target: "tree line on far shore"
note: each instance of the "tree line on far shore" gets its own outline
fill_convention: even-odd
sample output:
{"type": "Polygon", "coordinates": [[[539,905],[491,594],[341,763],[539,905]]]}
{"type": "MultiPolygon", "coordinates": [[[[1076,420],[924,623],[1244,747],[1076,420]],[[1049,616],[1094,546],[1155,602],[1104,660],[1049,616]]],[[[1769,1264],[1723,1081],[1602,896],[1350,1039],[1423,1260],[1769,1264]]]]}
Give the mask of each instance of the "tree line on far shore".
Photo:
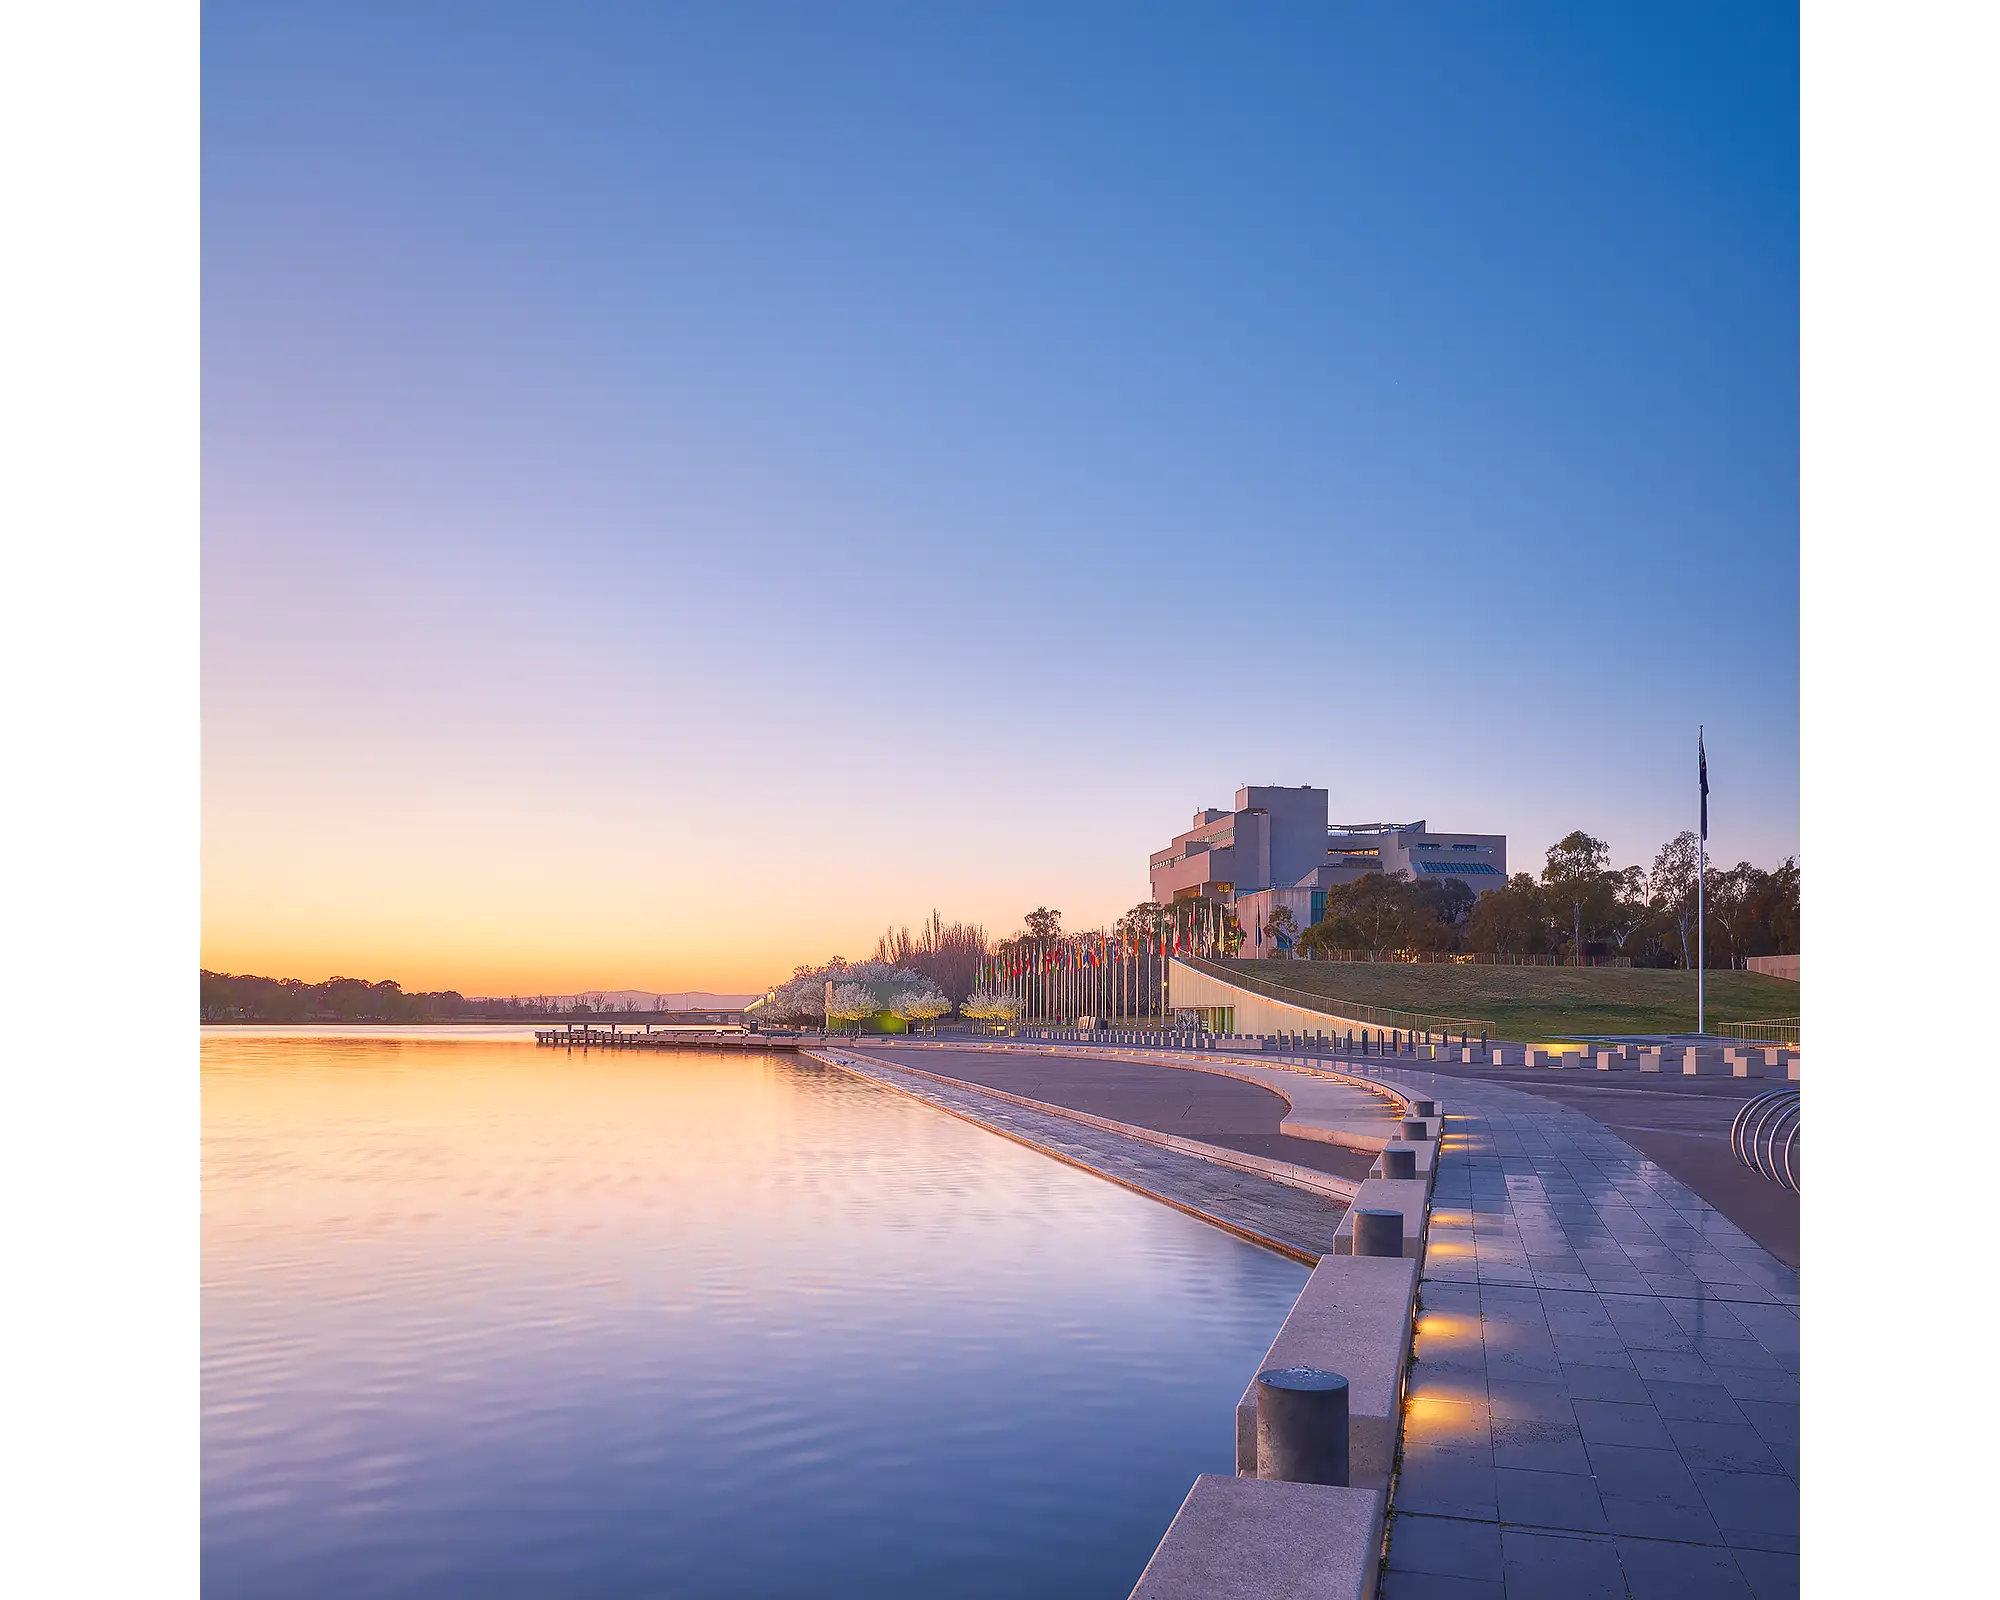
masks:
{"type": "Polygon", "coordinates": [[[638,1009],[630,999],[610,1004],[602,993],[569,997],[485,998],[469,999],[456,991],[405,992],[396,981],[331,977],[318,983],[200,970],[200,1013],[203,1023],[246,1022],[291,1023],[324,1022],[412,1023],[604,1014],[608,1011],[630,1012],[638,1009]]]}

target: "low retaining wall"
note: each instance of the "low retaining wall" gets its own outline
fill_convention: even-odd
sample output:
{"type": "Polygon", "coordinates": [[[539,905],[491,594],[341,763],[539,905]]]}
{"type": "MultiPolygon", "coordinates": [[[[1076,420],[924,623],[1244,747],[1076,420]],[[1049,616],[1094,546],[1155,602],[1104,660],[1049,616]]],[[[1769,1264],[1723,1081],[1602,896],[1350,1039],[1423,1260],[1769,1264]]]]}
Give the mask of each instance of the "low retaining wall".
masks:
{"type": "MultiPolygon", "coordinates": [[[[1351,1484],[1387,1492],[1395,1460],[1410,1346],[1409,1336],[1420,1269],[1417,1260],[1339,1255],[1323,1259],[1308,1281],[1259,1368],[1309,1366],[1338,1372],[1349,1379],[1351,1484]]],[[[1240,1477],[1260,1477],[1255,1374],[1237,1407],[1237,1471],[1240,1477]]]]}
{"type": "Polygon", "coordinates": [[[1428,1221],[1431,1182],[1429,1178],[1397,1179],[1372,1177],[1362,1183],[1348,1213],[1339,1224],[1334,1241],[1335,1257],[1351,1256],[1353,1251],[1354,1215],[1355,1210],[1395,1210],[1403,1215],[1403,1257],[1412,1261],[1421,1262],[1428,1221]]]}
{"type": "Polygon", "coordinates": [[[1179,962],[1174,963],[1170,977],[1171,1004],[1175,1010],[1202,1010],[1226,1008],[1232,1011],[1238,1032],[1249,1034],[1310,1034],[1352,1030],[1370,1035],[1380,1030],[1377,1024],[1340,1014],[1330,1007],[1338,1003],[1330,1001],[1325,1009],[1290,1004],[1223,981],[1179,962]]]}

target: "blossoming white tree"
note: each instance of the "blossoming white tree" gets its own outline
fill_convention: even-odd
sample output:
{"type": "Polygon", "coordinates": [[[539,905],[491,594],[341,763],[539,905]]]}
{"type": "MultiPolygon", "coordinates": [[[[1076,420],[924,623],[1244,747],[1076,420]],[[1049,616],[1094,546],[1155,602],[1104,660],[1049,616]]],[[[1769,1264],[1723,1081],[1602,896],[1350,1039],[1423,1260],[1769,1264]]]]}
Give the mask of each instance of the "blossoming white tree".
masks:
{"type": "Polygon", "coordinates": [[[883,1009],[870,985],[857,982],[836,983],[824,1003],[827,1016],[833,1021],[858,1023],[883,1009]]]}
{"type": "Polygon", "coordinates": [[[968,1016],[998,1023],[1004,1026],[1010,1025],[1021,1015],[1022,1003],[1018,996],[989,989],[980,989],[969,996],[960,1009],[968,1016]]]}
{"type": "Polygon", "coordinates": [[[926,979],[917,984],[897,990],[888,1007],[892,1014],[907,1023],[922,1023],[943,1015],[951,1009],[950,1002],[939,987],[926,979]]]}

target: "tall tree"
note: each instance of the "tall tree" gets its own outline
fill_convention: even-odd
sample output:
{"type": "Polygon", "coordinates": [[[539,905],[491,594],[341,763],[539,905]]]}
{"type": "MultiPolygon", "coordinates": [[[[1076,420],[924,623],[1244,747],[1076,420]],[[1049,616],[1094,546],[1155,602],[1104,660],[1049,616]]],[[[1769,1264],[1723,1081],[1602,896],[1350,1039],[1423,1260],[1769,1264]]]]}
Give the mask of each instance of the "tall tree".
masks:
{"type": "Polygon", "coordinates": [[[1517,873],[1504,885],[1481,896],[1467,917],[1467,939],[1472,950],[1494,954],[1519,955],[1539,953],[1546,947],[1548,920],[1543,890],[1529,874],[1517,873]]]}
{"type": "Polygon", "coordinates": [[[1608,844],[1580,830],[1569,834],[1547,850],[1542,877],[1544,889],[1552,903],[1567,910],[1571,926],[1574,960],[1582,962],[1586,911],[1598,909],[1609,896],[1609,886],[1605,881],[1610,859],[1608,844]]]}
{"type": "Polygon", "coordinates": [[[1695,966],[1692,937],[1696,917],[1698,882],[1698,844],[1694,832],[1684,830],[1662,846],[1654,861],[1648,884],[1653,905],[1673,923],[1678,933],[1683,966],[1690,970],[1695,966]]]}
{"type": "Polygon", "coordinates": [[[1061,911],[1045,907],[1038,907],[1025,915],[1024,920],[1029,936],[1039,940],[1046,940],[1061,937],[1061,911]]]}
{"type": "Polygon", "coordinates": [[[1139,903],[1120,918],[1115,930],[1136,943],[1142,943],[1158,934],[1167,917],[1167,909],[1159,902],[1150,899],[1139,903]]]}
{"type": "Polygon", "coordinates": [[[989,946],[983,926],[965,923],[945,924],[936,908],[928,922],[922,925],[914,939],[907,927],[888,929],[878,941],[876,960],[919,973],[933,981],[955,1006],[971,993],[989,946]]]}
{"type": "Polygon", "coordinates": [[[1767,954],[1792,954],[1800,951],[1801,897],[1800,870],[1796,857],[1788,857],[1770,873],[1760,908],[1770,945],[1767,954]]]}

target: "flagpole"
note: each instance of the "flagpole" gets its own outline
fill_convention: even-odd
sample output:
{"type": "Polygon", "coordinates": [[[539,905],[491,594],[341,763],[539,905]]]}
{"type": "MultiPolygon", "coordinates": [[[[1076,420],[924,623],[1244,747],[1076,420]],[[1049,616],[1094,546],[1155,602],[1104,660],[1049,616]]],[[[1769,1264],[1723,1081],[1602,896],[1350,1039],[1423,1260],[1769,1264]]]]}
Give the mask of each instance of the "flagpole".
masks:
{"type": "Polygon", "coordinates": [[[1698,834],[1697,996],[1698,1000],[1697,1035],[1705,1035],[1705,844],[1707,829],[1706,785],[1704,728],[1698,726],[1698,741],[1700,784],[1700,823],[1698,834]]]}

